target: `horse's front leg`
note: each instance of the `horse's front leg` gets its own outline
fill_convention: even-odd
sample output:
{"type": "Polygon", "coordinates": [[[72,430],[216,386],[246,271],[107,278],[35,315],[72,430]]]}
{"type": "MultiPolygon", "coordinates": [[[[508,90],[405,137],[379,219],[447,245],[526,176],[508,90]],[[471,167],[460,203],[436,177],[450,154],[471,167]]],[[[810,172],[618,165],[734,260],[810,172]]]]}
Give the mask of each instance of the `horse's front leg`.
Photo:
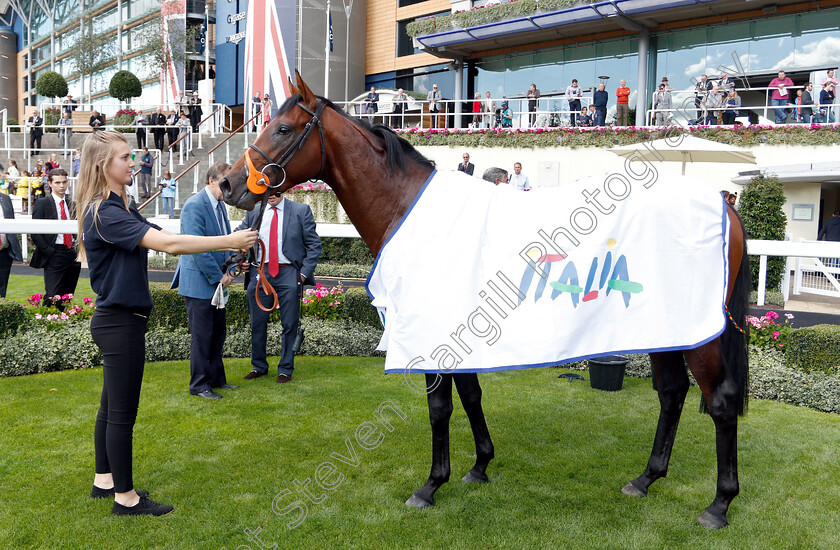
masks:
{"type": "Polygon", "coordinates": [[[683,360],[682,351],[650,353],[651,364],[657,383],[657,387],[660,403],[660,414],[651,455],[647,467],[642,475],[628,483],[621,491],[630,496],[646,496],[651,484],[658,479],[666,476],[672,450],[684,402],[690,385],[683,360]]]}
{"type": "Polygon", "coordinates": [[[449,422],[453,410],[452,395],[452,375],[426,374],[426,380],[427,388],[432,388],[427,394],[430,421],[432,432],[432,451],[433,458],[431,470],[427,482],[406,501],[406,505],[421,509],[434,504],[434,494],[440,486],[449,480],[450,472],[449,437],[449,422]]]}
{"type": "Polygon", "coordinates": [[[488,482],[486,470],[489,463],[494,457],[494,447],[487,426],[481,403],[482,391],[479,384],[477,374],[473,373],[453,375],[456,388],[463,406],[470,422],[476,446],[476,461],[474,466],[461,480],[466,483],[477,482],[488,482]]]}

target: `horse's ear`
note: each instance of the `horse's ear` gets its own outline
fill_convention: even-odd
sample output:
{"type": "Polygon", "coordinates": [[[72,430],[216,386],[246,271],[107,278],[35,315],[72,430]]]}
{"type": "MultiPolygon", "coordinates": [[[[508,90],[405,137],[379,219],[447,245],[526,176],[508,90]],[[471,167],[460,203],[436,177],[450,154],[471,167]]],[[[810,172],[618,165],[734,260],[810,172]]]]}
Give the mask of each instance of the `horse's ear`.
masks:
{"type": "Polygon", "coordinates": [[[297,87],[300,94],[301,94],[303,103],[313,103],[317,101],[317,99],[315,95],[308,86],[303,80],[299,72],[296,69],[295,73],[296,75],[297,87]]]}
{"type": "Polygon", "coordinates": [[[293,95],[298,94],[300,93],[298,89],[295,85],[290,77],[288,79],[288,84],[289,88],[290,96],[293,95]]]}

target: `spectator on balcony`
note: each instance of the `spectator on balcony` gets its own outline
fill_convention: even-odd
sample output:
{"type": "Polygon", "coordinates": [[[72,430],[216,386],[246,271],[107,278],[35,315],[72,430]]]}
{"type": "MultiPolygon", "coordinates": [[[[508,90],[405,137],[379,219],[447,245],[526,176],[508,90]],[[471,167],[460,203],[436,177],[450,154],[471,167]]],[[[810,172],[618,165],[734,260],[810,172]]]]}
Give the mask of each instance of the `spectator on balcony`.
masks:
{"type": "Polygon", "coordinates": [[[181,110],[180,116],[176,124],[178,131],[178,139],[182,141],[178,143],[185,145],[187,155],[191,150],[190,138],[191,124],[185,112],[181,110]]]}
{"type": "Polygon", "coordinates": [[[695,106],[697,110],[697,118],[692,122],[697,125],[703,124],[706,118],[706,112],[705,108],[706,98],[713,84],[704,73],[695,85],[695,106]]]}
{"type": "Polygon", "coordinates": [[[659,89],[656,93],[654,103],[656,126],[664,126],[669,124],[671,118],[672,98],[670,91],[668,91],[665,84],[660,84],[659,89]]]}
{"type": "Polygon", "coordinates": [[[823,78],[820,82],[820,87],[824,87],[827,82],[831,82],[835,87],[840,85],[840,81],[835,77],[835,73],[834,69],[827,69],[827,76],[823,78]]]}
{"type": "Polygon", "coordinates": [[[800,122],[807,124],[811,123],[814,114],[813,107],[814,103],[813,96],[813,83],[808,82],[804,90],[802,90],[799,105],[800,122]]]}
{"type": "Polygon", "coordinates": [[[526,93],[526,97],[528,98],[529,126],[532,127],[535,125],[536,121],[540,92],[534,83],[532,83],[526,93]]]}
{"type": "Polygon", "coordinates": [[[146,121],[145,117],[142,112],[138,112],[135,117],[133,121],[133,125],[135,126],[135,131],[138,149],[142,149],[146,147],[146,128],[145,130],[146,121]]]}
{"type": "Polygon", "coordinates": [[[512,128],[512,112],[507,101],[502,102],[501,117],[501,128],[512,128]]]}
{"type": "Polygon", "coordinates": [[[737,116],[741,106],[741,99],[736,90],[732,88],[725,100],[723,115],[723,125],[734,125],[737,116]]]}
{"type": "Polygon", "coordinates": [[[592,116],[588,113],[591,113],[587,107],[583,107],[578,117],[577,122],[578,126],[583,127],[591,127],[593,123],[592,116]]]}
{"type": "Polygon", "coordinates": [[[433,89],[427,93],[427,100],[429,103],[429,111],[432,119],[431,127],[436,129],[438,120],[437,113],[441,111],[442,107],[442,94],[438,89],[437,84],[433,84],[433,89]]]}
{"type": "Polygon", "coordinates": [[[380,99],[379,95],[376,91],[375,86],[371,86],[370,90],[365,99],[365,112],[370,118],[372,122],[378,112],[378,103],[380,99]]]}
{"type": "MultiPolygon", "coordinates": [[[[393,100],[393,114],[398,116],[399,120],[398,127],[403,129],[404,125],[404,114],[408,100],[407,96],[402,88],[398,88],[398,93],[394,96],[393,100]]],[[[396,126],[393,123],[392,126],[396,126]]]]}
{"type": "Polygon", "coordinates": [[[476,92],[474,95],[474,100],[472,104],[472,108],[473,116],[471,127],[474,128],[481,128],[483,119],[483,104],[480,93],[476,92]]]}
{"type": "Polygon", "coordinates": [[[465,152],[462,157],[463,162],[458,164],[457,171],[465,172],[465,173],[471,176],[474,174],[474,164],[470,162],[470,154],[465,152]]]}
{"type": "Polygon", "coordinates": [[[723,98],[716,83],[715,83],[707,94],[705,102],[706,120],[706,125],[718,125],[722,123],[722,116],[723,98]]]}
{"type": "Polygon", "coordinates": [[[531,188],[528,177],[522,173],[522,166],[520,162],[516,162],[514,165],[514,173],[509,176],[509,183],[514,189],[522,191],[530,191],[531,188]]]}
{"type": "Polygon", "coordinates": [[[29,145],[32,150],[33,154],[39,154],[40,152],[43,133],[43,119],[40,115],[38,110],[36,109],[33,114],[28,120],[28,124],[30,133],[29,145]]]}
{"type": "Polygon", "coordinates": [[[197,91],[193,92],[193,96],[190,101],[190,112],[189,116],[193,131],[193,132],[197,133],[199,129],[198,127],[203,115],[203,110],[201,106],[201,99],[200,99],[197,91]]]}
{"type": "Polygon", "coordinates": [[[494,128],[496,125],[496,116],[497,106],[496,101],[492,99],[490,91],[487,91],[485,97],[484,101],[485,121],[485,126],[488,128],[494,128]]]}
{"type": "Polygon", "coordinates": [[[156,111],[151,117],[151,126],[153,127],[151,131],[154,137],[155,148],[163,152],[164,148],[164,137],[166,130],[165,126],[167,121],[167,117],[163,112],[163,108],[159,106],[156,111]]]}
{"type": "Polygon", "coordinates": [[[57,131],[59,140],[59,147],[63,149],[69,148],[70,140],[72,136],[72,131],[73,121],[69,112],[65,111],[62,115],[58,122],[59,127],[57,131]]]}
{"type": "Polygon", "coordinates": [[[598,86],[598,89],[593,94],[593,104],[595,108],[595,115],[594,126],[605,126],[607,107],[609,97],[608,93],[605,89],[605,85],[602,81],[598,86]]]}
{"type": "Polygon", "coordinates": [[[577,79],[573,79],[571,85],[567,86],[565,92],[566,98],[568,102],[570,114],[570,126],[577,126],[576,115],[581,108],[581,104],[582,90],[578,84],[577,79]]]}
{"type": "Polygon", "coordinates": [[[68,94],[66,98],[62,103],[62,112],[66,113],[72,117],[72,112],[77,109],[77,102],[73,100],[73,95],[68,94]]]}
{"type": "Polygon", "coordinates": [[[169,148],[174,152],[179,152],[179,146],[177,143],[173,148],[173,144],[178,140],[178,130],[177,125],[179,117],[175,109],[172,109],[166,120],[169,148]]]}
{"type": "Polygon", "coordinates": [[[790,109],[780,108],[783,106],[791,105],[791,97],[788,89],[794,85],[790,78],[786,76],[784,71],[779,71],[777,78],[774,78],[767,86],[773,88],[771,96],[771,105],[774,107],[775,119],[776,124],[782,124],[786,122],[787,118],[790,113],[790,109]]]}
{"type": "Polygon", "coordinates": [[[616,91],[617,104],[616,107],[616,125],[621,126],[628,126],[629,114],[629,97],[631,92],[630,88],[626,86],[626,80],[622,79],[619,86],[616,91]]]}
{"type": "Polygon", "coordinates": [[[835,123],[835,116],[833,106],[835,99],[835,85],[829,81],[824,84],[823,90],[820,93],[819,108],[820,118],[820,122],[825,123],[835,123]]]}
{"type": "Polygon", "coordinates": [[[726,72],[721,72],[721,78],[717,82],[720,91],[727,97],[730,90],[734,89],[735,85],[734,81],[728,78],[728,74],[726,72]]]}
{"type": "Polygon", "coordinates": [[[840,241],[840,210],[835,210],[831,219],[826,222],[818,234],[817,240],[822,240],[823,236],[828,241],[840,241]]]}
{"type": "Polygon", "coordinates": [[[660,83],[665,85],[667,91],[672,92],[674,91],[674,89],[669,83],[668,77],[664,76],[661,81],[662,82],[660,83]]]}
{"type": "Polygon", "coordinates": [[[93,132],[105,130],[105,121],[104,116],[100,114],[97,110],[93,110],[89,120],[89,125],[93,128],[93,132]]]}

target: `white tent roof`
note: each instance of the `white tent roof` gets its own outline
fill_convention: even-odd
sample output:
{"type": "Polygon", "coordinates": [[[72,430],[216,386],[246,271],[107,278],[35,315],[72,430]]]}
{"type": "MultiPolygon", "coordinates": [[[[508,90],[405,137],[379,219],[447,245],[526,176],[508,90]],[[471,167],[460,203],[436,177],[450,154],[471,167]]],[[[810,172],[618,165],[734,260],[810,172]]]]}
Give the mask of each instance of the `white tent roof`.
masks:
{"type": "Polygon", "coordinates": [[[691,162],[746,163],[755,164],[756,160],[752,152],[725,144],[707,140],[684,134],[680,134],[669,138],[612,148],[608,150],[623,157],[638,160],[683,162],[683,175],[685,172],[685,163],[691,162]]]}

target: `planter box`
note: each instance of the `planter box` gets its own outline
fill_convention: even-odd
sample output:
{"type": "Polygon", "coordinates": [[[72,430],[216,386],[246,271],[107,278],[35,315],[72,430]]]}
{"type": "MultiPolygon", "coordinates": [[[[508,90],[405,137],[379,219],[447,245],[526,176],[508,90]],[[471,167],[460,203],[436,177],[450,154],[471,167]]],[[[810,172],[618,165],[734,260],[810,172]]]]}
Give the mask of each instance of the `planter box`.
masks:
{"type": "Polygon", "coordinates": [[[607,391],[618,391],[622,389],[626,366],[629,361],[628,357],[620,355],[612,355],[587,360],[590,377],[590,384],[592,388],[607,391]]]}

